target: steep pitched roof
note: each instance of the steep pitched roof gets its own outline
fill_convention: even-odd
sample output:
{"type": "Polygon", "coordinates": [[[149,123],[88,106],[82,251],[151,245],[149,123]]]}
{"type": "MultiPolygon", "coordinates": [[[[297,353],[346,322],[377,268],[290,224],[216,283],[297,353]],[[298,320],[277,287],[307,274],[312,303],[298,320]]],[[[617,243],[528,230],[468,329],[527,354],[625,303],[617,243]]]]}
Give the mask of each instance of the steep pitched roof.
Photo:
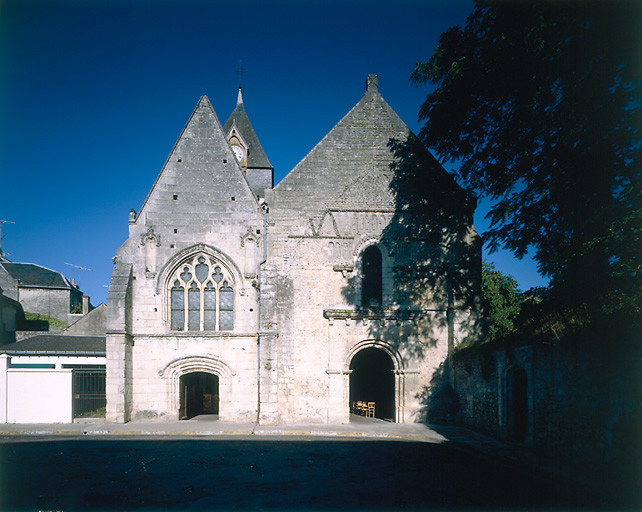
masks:
{"type": "Polygon", "coordinates": [[[106,305],[102,303],[85,315],[81,317],[65,330],[65,333],[69,335],[103,336],[106,332],[106,305]]]}
{"type": "Polygon", "coordinates": [[[0,265],[13,279],[18,281],[19,286],[65,289],[75,289],[67,279],[59,272],[31,263],[14,263],[4,261],[0,265]]]}
{"type": "MultiPolygon", "coordinates": [[[[369,75],[366,91],[362,98],[294,168],[275,188],[271,204],[272,213],[296,210],[304,216],[319,216],[326,208],[363,209],[369,205],[369,209],[398,209],[401,205],[403,195],[410,184],[405,180],[402,187],[399,186],[399,176],[406,164],[404,148],[412,147],[420,167],[432,177],[437,177],[450,188],[461,190],[431,154],[421,145],[421,152],[416,150],[416,138],[407,126],[382,97],[378,90],[377,76],[369,75]]],[[[416,174],[420,178],[426,175],[416,174]]]]}
{"type": "Polygon", "coordinates": [[[223,127],[223,132],[228,135],[234,124],[243,138],[248,145],[247,167],[252,168],[273,168],[264,151],[252,126],[245,110],[242,98],[241,88],[239,86],[239,93],[236,107],[228,119],[223,127]]]}
{"type": "Polygon", "coordinates": [[[2,346],[0,346],[0,353],[12,355],[82,355],[105,356],[106,350],[106,340],[105,336],[82,336],[42,334],[36,336],[2,346]]]}

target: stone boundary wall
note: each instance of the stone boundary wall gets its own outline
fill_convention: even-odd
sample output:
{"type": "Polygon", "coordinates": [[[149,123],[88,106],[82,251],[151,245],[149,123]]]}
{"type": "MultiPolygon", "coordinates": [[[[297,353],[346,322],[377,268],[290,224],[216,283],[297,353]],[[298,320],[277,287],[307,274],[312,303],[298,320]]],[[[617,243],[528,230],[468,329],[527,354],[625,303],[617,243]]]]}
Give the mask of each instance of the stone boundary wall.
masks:
{"type": "Polygon", "coordinates": [[[457,355],[453,359],[453,382],[459,405],[457,419],[466,426],[499,439],[510,441],[510,384],[508,374],[516,367],[522,368],[527,376],[528,423],[523,443],[541,455],[573,463],[578,466],[589,464],[634,464],[630,459],[636,449],[641,416],[639,400],[642,395],[642,381],[639,377],[639,356],[624,351],[610,350],[608,345],[599,349],[544,344],[457,355]]]}

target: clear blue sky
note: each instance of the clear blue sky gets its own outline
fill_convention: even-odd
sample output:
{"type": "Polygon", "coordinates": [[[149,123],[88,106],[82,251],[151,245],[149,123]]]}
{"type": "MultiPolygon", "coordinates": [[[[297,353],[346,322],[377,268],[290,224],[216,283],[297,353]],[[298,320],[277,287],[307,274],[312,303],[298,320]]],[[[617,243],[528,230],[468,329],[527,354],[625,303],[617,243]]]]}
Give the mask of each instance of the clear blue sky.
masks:
{"type": "MultiPolygon", "coordinates": [[[[139,209],[179,134],[201,95],[207,94],[223,124],[235,106],[238,81],[235,71],[242,60],[244,101],[251,120],[279,181],[363,95],[367,73],[379,75],[379,91],[413,131],[418,132],[417,112],[427,90],[412,86],[407,80],[416,62],[429,58],[442,31],[465,20],[473,5],[467,1],[406,1],[246,2],[135,0],[0,0],[0,219],[15,221],[2,227],[2,247],[13,261],[38,263],[77,279],[94,304],[105,301],[115,251],[127,238],[129,209],[139,209]],[[65,262],[93,269],[80,272],[65,262]]],[[[490,257],[503,272],[513,274],[523,290],[544,283],[529,260],[519,262],[503,252],[490,257]]],[[[479,211],[474,222],[481,233],[487,225],[479,211]]]]}

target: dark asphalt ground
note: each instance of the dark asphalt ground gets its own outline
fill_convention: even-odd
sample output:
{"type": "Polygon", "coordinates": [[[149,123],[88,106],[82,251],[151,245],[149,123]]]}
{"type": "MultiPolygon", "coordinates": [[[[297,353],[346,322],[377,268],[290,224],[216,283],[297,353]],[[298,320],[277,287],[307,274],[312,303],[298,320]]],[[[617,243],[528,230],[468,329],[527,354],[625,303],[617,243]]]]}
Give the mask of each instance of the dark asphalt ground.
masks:
{"type": "Polygon", "coordinates": [[[70,440],[32,439],[0,442],[0,510],[63,510],[69,512],[83,510],[302,510],[350,510],[429,509],[504,510],[639,509],[622,497],[606,496],[586,487],[537,472],[514,468],[443,444],[395,441],[295,440],[242,440],[94,439],[70,440]]]}

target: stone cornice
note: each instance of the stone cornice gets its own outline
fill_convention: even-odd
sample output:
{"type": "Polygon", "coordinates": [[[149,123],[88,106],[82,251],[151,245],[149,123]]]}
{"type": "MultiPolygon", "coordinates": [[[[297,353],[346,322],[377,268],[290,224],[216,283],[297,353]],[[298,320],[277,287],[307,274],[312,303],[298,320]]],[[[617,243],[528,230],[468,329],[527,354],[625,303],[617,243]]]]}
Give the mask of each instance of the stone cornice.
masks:
{"type": "Polygon", "coordinates": [[[166,339],[173,338],[192,338],[196,339],[205,338],[239,338],[256,339],[257,335],[257,332],[249,333],[240,333],[216,331],[170,331],[172,332],[149,334],[151,333],[138,333],[132,334],[132,337],[139,338],[162,338],[166,339]]]}
{"type": "Polygon", "coordinates": [[[364,318],[375,319],[379,319],[383,318],[392,320],[397,319],[410,319],[421,316],[426,313],[437,312],[446,312],[448,308],[424,308],[420,309],[414,308],[404,308],[368,307],[370,308],[347,309],[324,309],[323,314],[325,318],[337,318],[339,319],[350,318],[358,320],[364,318]]]}

